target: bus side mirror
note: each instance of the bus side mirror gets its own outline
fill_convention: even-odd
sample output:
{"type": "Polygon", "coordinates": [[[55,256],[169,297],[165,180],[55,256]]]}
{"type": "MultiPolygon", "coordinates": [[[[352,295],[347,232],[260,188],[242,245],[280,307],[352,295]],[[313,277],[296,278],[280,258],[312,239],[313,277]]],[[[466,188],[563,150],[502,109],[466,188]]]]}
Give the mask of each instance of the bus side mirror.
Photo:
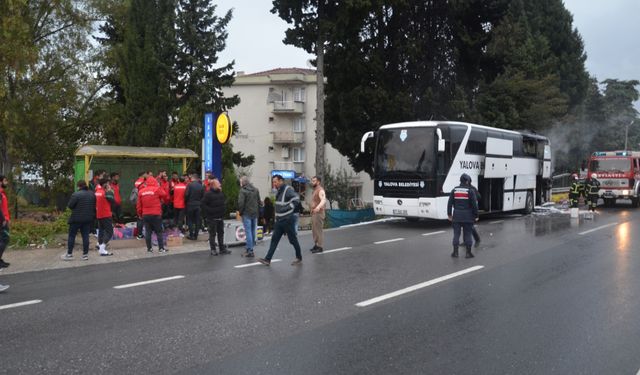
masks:
{"type": "Polygon", "coordinates": [[[442,134],[441,129],[436,129],[436,133],[438,138],[438,142],[437,146],[438,152],[444,152],[445,150],[445,141],[442,137],[442,134]]]}
{"type": "Polygon", "coordinates": [[[367,140],[374,137],[374,132],[372,131],[368,131],[370,132],[365,133],[361,139],[361,145],[360,152],[363,153],[365,152],[365,145],[367,140]]]}

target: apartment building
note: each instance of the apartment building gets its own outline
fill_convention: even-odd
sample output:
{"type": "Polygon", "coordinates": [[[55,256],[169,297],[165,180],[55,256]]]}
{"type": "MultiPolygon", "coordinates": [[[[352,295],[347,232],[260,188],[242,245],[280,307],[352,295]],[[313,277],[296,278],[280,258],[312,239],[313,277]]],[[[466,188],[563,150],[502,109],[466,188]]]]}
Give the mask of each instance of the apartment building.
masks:
{"type": "MultiPolygon", "coordinates": [[[[265,197],[271,190],[271,175],[278,173],[283,174],[292,185],[301,191],[308,203],[311,197],[311,187],[309,183],[305,184],[304,180],[309,179],[316,174],[315,165],[315,155],[316,149],[315,134],[316,124],[315,117],[317,104],[316,95],[316,71],[311,69],[293,68],[280,68],[267,71],[249,74],[238,72],[234,85],[224,90],[225,96],[238,95],[241,100],[240,104],[229,111],[230,121],[237,121],[240,128],[240,134],[235,134],[232,140],[235,150],[255,156],[255,162],[247,171],[253,183],[265,197]]],[[[358,205],[372,202],[373,192],[373,182],[367,173],[355,173],[344,156],[328,144],[325,144],[326,163],[331,165],[332,171],[344,169],[351,174],[350,185],[352,189],[353,205],[358,205]]]]}

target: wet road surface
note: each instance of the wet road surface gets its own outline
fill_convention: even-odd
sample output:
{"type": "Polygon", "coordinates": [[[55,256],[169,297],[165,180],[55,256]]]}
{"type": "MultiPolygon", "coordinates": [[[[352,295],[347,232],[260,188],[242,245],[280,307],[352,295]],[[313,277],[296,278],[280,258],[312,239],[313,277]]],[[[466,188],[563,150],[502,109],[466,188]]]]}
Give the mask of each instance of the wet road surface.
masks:
{"type": "MultiPolygon", "coordinates": [[[[13,288],[0,295],[0,355],[3,364],[0,373],[145,373],[290,374],[422,373],[453,374],[637,374],[640,363],[640,255],[640,211],[622,206],[600,210],[593,220],[572,219],[566,214],[509,215],[485,217],[477,226],[483,239],[474,259],[451,259],[451,229],[447,222],[390,222],[326,231],[326,254],[310,255],[311,237],[302,235],[303,265],[292,268],[293,250],[284,238],[269,268],[239,257],[240,247],[231,256],[211,257],[206,251],[113,264],[1,276],[13,288]]],[[[255,250],[260,257],[266,253],[267,242],[255,250]]]]}

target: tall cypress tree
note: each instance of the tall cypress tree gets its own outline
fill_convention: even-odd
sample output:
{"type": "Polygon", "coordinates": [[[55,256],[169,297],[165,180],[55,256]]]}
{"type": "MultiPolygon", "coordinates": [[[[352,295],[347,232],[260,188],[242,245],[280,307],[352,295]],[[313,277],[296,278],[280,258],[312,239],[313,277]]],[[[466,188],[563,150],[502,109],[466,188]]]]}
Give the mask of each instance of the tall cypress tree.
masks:
{"type": "Polygon", "coordinates": [[[198,150],[202,136],[202,123],[205,112],[223,112],[239,103],[238,96],[224,97],[221,88],[232,86],[234,61],[223,65],[218,64],[218,55],[226,46],[228,24],[232,17],[232,10],[227,11],[221,18],[216,15],[216,6],[207,0],[180,0],[178,4],[176,25],[177,55],[175,67],[176,83],[174,94],[178,101],[175,122],[169,127],[166,143],[171,146],[187,147],[198,150]]]}
{"type": "Polygon", "coordinates": [[[137,146],[156,146],[160,145],[169,123],[171,111],[176,105],[171,89],[175,80],[173,69],[175,58],[175,0],[132,0],[129,10],[122,44],[118,51],[117,57],[124,102],[122,118],[122,129],[118,137],[119,144],[137,146]]]}

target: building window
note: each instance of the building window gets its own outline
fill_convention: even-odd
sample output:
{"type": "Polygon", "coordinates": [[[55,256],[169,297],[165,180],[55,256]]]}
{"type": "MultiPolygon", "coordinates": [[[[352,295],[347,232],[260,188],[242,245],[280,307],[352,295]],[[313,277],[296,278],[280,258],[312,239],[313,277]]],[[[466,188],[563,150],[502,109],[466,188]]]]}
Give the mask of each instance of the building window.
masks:
{"type": "Polygon", "coordinates": [[[305,149],[303,148],[293,148],[293,161],[296,162],[304,162],[305,160],[305,149]]]}
{"type": "Polygon", "coordinates": [[[305,87],[297,87],[293,89],[293,100],[299,102],[305,102],[306,100],[306,96],[305,87]]]}
{"type": "Polygon", "coordinates": [[[301,117],[299,118],[294,119],[293,127],[293,131],[297,133],[300,133],[305,131],[305,127],[304,118],[301,117]]]}

